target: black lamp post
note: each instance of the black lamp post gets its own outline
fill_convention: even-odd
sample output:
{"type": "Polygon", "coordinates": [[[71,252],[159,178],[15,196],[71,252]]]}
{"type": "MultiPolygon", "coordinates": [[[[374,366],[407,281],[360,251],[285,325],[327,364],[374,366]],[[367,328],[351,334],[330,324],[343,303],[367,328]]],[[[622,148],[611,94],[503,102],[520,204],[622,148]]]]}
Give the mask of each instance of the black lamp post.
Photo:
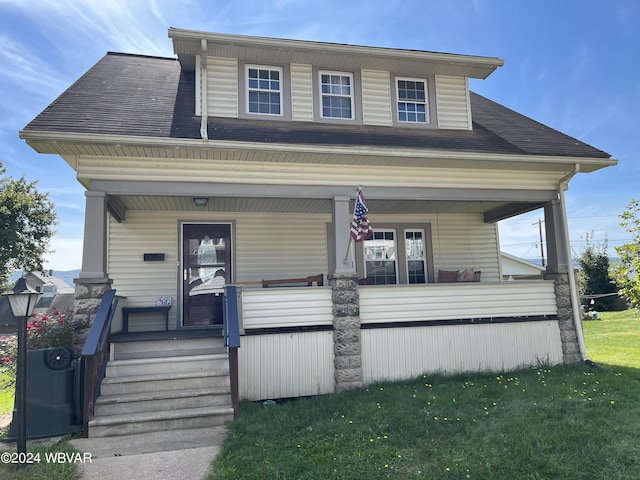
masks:
{"type": "Polygon", "coordinates": [[[14,419],[17,419],[17,449],[19,465],[24,466],[26,459],[26,387],[27,369],[26,371],[27,331],[26,327],[27,319],[32,315],[35,305],[42,294],[29,287],[24,276],[18,280],[18,281],[13,289],[3,295],[7,296],[13,314],[17,321],[17,332],[18,348],[16,382],[16,398],[14,415],[14,419]]]}

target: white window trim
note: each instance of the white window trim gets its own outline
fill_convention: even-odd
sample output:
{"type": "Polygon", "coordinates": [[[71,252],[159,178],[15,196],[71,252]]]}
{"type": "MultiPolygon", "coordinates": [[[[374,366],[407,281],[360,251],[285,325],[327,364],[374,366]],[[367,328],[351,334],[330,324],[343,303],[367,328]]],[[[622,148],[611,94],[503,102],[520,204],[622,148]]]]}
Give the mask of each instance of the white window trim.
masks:
{"type": "Polygon", "coordinates": [[[319,115],[321,119],[326,120],[343,120],[341,121],[355,120],[355,93],[354,74],[351,72],[347,72],[327,70],[318,70],[318,83],[319,105],[319,115]],[[335,97],[349,98],[351,105],[351,115],[349,118],[343,117],[324,116],[322,99],[325,95],[335,97]],[[323,94],[322,89],[322,75],[333,75],[346,76],[350,78],[350,95],[323,94]]]}
{"type": "MultiPolygon", "coordinates": [[[[404,247],[406,251],[407,240],[406,237],[407,233],[420,232],[422,235],[423,246],[422,255],[421,261],[423,262],[425,279],[425,284],[428,283],[428,271],[427,256],[426,233],[424,229],[416,228],[405,228],[403,233],[403,237],[404,247]]],[[[418,259],[412,260],[409,259],[408,255],[405,254],[404,259],[405,263],[406,277],[406,283],[410,285],[409,261],[418,261],[418,259]]]]}
{"type": "Polygon", "coordinates": [[[427,79],[423,78],[419,78],[396,76],[395,79],[395,90],[396,96],[394,109],[395,113],[395,118],[398,123],[402,125],[431,125],[430,110],[429,83],[427,79]],[[399,87],[398,85],[399,81],[405,81],[422,82],[425,87],[425,98],[424,102],[411,100],[410,103],[424,103],[425,107],[425,122],[402,120],[400,120],[399,115],[398,103],[402,101],[399,97],[399,87]]]}
{"type": "Polygon", "coordinates": [[[253,115],[271,117],[280,117],[284,116],[284,73],[282,67],[266,65],[250,64],[245,64],[245,113],[248,115],[253,115]],[[250,91],[261,91],[271,93],[276,93],[275,90],[269,90],[253,89],[249,87],[249,69],[268,70],[278,71],[280,80],[279,79],[280,87],[277,93],[280,93],[280,113],[278,114],[271,113],[251,112],[249,109],[249,95],[250,91]]]}
{"type": "Polygon", "coordinates": [[[393,239],[395,251],[395,259],[391,260],[387,259],[381,259],[367,260],[366,255],[366,247],[365,247],[367,240],[363,241],[363,256],[364,274],[366,278],[367,266],[367,261],[393,261],[395,265],[395,277],[396,285],[400,283],[399,270],[399,265],[400,257],[398,247],[398,231],[394,228],[381,228],[375,230],[374,233],[385,233],[389,232],[393,233],[394,239],[393,239]]]}

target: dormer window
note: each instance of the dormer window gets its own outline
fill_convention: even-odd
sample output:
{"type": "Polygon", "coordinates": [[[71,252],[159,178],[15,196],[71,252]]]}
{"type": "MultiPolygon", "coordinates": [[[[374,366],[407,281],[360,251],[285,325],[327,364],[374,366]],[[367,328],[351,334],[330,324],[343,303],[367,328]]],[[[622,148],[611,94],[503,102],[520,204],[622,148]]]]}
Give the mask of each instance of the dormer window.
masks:
{"type": "Polygon", "coordinates": [[[283,111],[282,100],[282,68],[277,67],[246,65],[247,91],[247,113],[253,114],[276,115],[281,116],[283,111]]]}
{"type": "Polygon", "coordinates": [[[353,75],[350,73],[323,71],[319,71],[320,87],[320,109],[322,118],[349,119],[354,119],[353,75]]]}
{"type": "Polygon", "coordinates": [[[409,78],[397,78],[397,118],[398,122],[424,124],[429,123],[428,107],[427,102],[427,84],[426,80],[409,78]]]}

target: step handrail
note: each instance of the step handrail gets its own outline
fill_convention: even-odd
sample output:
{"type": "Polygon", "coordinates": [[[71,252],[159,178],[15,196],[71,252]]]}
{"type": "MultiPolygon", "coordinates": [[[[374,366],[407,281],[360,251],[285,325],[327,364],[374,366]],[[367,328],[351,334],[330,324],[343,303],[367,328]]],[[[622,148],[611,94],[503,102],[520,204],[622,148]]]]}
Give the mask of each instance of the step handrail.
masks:
{"type": "Polygon", "coordinates": [[[240,346],[240,317],[238,305],[239,292],[242,292],[237,286],[231,285],[225,286],[223,316],[223,333],[224,345],[228,348],[231,392],[231,397],[234,413],[234,417],[237,417],[239,410],[239,394],[238,371],[238,349],[240,346]]]}
{"type": "Polygon", "coordinates": [[[117,308],[118,300],[115,296],[116,290],[112,289],[105,292],[93,321],[90,331],[81,354],[83,369],[83,405],[82,416],[84,437],[88,437],[88,422],[93,418],[95,402],[100,392],[100,387],[104,377],[109,356],[111,325],[117,308]]]}

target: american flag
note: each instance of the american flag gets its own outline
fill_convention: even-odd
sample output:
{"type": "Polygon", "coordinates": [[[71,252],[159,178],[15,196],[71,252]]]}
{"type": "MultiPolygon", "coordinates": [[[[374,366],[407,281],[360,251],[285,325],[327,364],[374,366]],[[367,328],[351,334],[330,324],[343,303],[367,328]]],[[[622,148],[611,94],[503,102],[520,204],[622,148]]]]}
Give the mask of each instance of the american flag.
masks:
{"type": "Polygon", "coordinates": [[[366,205],[364,197],[361,190],[358,190],[355,203],[353,220],[351,226],[351,236],[357,243],[368,239],[373,235],[373,230],[367,218],[368,209],[366,205]]]}

